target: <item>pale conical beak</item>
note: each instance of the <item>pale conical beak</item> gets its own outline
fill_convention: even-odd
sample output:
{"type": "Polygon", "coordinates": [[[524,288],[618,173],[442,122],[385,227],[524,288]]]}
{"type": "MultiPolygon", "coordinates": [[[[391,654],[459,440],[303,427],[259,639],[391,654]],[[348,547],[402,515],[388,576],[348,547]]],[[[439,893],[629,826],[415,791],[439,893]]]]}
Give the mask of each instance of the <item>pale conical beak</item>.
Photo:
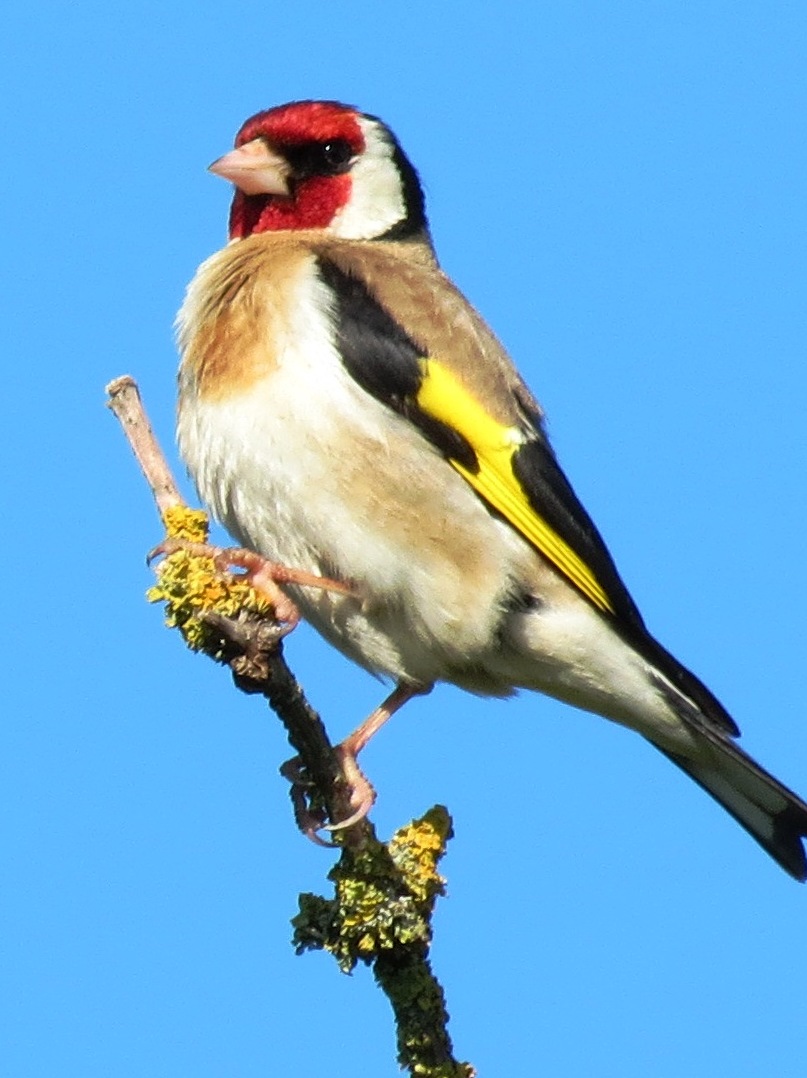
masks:
{"type": "Polygon", "coordinates": [[[209,171],[235,184],[246,195],[265,194],[289,196],[288,178],[290,169],[287,160],[271,148],[264,139],[259,137],[235,149],[218,159],[209,166],[209,171]]]}

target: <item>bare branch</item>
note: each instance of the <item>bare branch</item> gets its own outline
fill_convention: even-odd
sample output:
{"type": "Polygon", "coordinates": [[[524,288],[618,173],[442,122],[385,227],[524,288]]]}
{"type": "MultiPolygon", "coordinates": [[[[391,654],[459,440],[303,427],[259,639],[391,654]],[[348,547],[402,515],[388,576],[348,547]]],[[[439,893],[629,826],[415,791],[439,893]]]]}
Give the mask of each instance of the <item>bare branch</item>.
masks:
{"type": "Polygon", "coordinates": [[[118,418],[154,495],[158,510],[163,518],[167,509],[182,504],[181,496],[143,408],[138,387],[132,376],[124,375],[107,384],[108,405],[118,418]]]}

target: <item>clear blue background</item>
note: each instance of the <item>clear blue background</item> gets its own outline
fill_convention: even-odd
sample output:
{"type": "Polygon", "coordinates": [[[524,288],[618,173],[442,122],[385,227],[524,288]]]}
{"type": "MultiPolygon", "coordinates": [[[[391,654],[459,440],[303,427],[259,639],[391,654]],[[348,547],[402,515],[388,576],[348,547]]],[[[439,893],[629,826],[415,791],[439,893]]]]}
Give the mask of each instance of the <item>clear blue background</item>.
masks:
{"type": "MultiPolygon", "coordinates": [[[[559,456],[609,542],[651,628],[721,696],[744,728],[746,748],[807,794],[805,696],[805,137],[807,13],[803,3],[724,2],[374,3],[41,3],[9,3],[0,18],[2,100],[3,434],[4,668],[0,755],[0,1071],[9,1076],[263,1077],[300,1071],[378,1078],[397,1074],[390,1013],[366,969],[347,979],[325,955],[295,957],[288,943],[299,890],[320,890],[332,856],[297,836],[278,764],[290,754],[279,724],[258,701],[235,694],[225,673],[186,652],[142,598],[150,579],[143,554],[161,535],[148,494],[103,396],[105,382],[126,371],[137,376],[161,440],[172,445],[175,361],[171,321],[195,265],[224,241],[229,188],[204,172],[249,113],[292,98],[326,96],[350,101],[387,119],[423,173],[441,261],[500,334],[547,408],[559,456]]],[[[438,911],[433,961],[447,991],[457,1052],[486,1076],[544,1074],[606,1078],[803,1075],[807,1045],[807,891],[780,872],[731,820],[636,736],[537,696],[489,703],[443,688],[409,707],[374,742],[363,760],[380,793],[374,818],[383,834],[439,800],[453,810],[457,835],[445,864],[450,893],[438,911]]],[[[336,737],[344,735],[379,699],[381,687],[301,628],[286,653],[336,737]]]]}

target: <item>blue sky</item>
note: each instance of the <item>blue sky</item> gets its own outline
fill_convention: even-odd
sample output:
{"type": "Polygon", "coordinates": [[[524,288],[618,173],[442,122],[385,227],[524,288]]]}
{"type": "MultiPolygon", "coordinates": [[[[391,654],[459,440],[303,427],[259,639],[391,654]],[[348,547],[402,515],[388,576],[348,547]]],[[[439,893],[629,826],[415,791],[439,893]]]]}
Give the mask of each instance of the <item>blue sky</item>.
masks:
{"type": "MultiPolygon", "coordinates": [[[[388,120],[423,174],[440,260],[499,333],[545,406],[560,459],[601,528],[652,630],[721,697],[743,727],[745,748],[807,795],[803,541],[805,526],[805,147],[807,12],[802,3],[505,3],[240,3],[45,4],[35,0],[0,14],[3,119],[4,437],[6,603],[0,761],[0,1070],[11,1076],[259,1077],[300,1068],[371,1078],[397,1074],[389,1012],[365,969],[345,978],[324,955],[294,956],[288,941],[298,891],[321,890],[331,856],[296,835],[278,766],[289,754],[280,726],[258,701],[236,695],[223,672],[185,652],[142,598],[150,579],[142,559],[161,534],[148,495],[103,399],[104,383],[126,371],[138,377],[159,436],[171,446],[174,399],[173,315],[196,264],[224,241],[229,189],[205,171],[249,113],[289,99],[322,96],[347,100],[388,120]]],[[[782,874],[722,811],[636,736],[537,696],[486,702],[443,688],[408,707],[368,748],[364,762],[380,793],[374,819],[384,834],[437,801],[452,809],[457,834],[445,863],[450,889],[437,914],[434,963],[446,989],[457,1051],[487,1076],[537,1073],[604,1078],[800,1075],[807,1046],[807,891],[782,874]]],[[[337,738],[377,703],[381,687],[301,627],[286,654],[337,738]]]]}

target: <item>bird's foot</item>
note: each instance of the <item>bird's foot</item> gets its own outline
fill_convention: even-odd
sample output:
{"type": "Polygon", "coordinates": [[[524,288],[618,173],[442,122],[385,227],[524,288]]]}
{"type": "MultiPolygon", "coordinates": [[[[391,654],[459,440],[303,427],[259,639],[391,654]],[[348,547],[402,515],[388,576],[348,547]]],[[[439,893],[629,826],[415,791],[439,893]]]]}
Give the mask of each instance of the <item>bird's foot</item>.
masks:
{"type": "Polygon", "coordinates": [[[280,766],[280,774],[291,784],[290,793],[295,821],[299,830],[311,841],[320,846],[328,848],[334,847],[335,843],[324,840],[318,833],[326,827],[326,811],[319,799],[315,797],[316,787],[307,774],[299,757],[294,757],[280,766]]]}
{"type": "Polygon", "coordinates": [[[343,778],[349,789],[348,805],[353,811],[344,819],[325,825],[324,829],[331,832],[347,829],[365,818],[376,800],[376,791],[359,767],[356,756],[346,741],[334,749],[340,764],[343,778]]]}
{"type": "Polygon", "coordinates": [[[362,772],[353,754],[342,745],[333,749],[339,761],[345,788],[344,801],[349,813],[345,818],[331,823],[326,822],[327,814],[299,757],[292,758],[281,766],[280,772],[291,784],[290,794],[296,823],[300,831],[314,843],[324,847],[332,847],[337,845],[320,837],[320,831],[332,832],[349,828],[366,817],[376,798],[375,790],[362,772]]]}
{"type": "Polygon", "coordinates": [[[313,786],[299,758],[295,757],[281,767],[281,774],[292,784],[291,795],[297,825],[304,834],[319,845],[328,846],[335,845],[320,838],[318,831],[336,832],[348,829],[366,817],[376,800],[375,790],[358,765],[358,754],[385,722],[411,698],[431,691],[431,685],[398,684],[393,691],[352,734],[333,750],[340,764],[341,776],[347,791],[344,801],[349,814],[342,819],[326,823],[326,812],[318,797],[312,798],[313,786]]]}
{"type": "Polygon", "coordinates": [[[281,585],[294,584],[313,587],[342,594],[354,594],[350,586],[336,580],[278,564],[249,549],[236,547],[223,548],[214,545],[175,538],[167,538],[148,553],[147,561],[150,565],[155,558],[183,551],[195,556],[211,558],[218,572],[226,573],[235,568],[244,569],[243,578],[272,605],[277,621],[285,624],[285,633],[292,632],[301,618],[296,604],[281,590],[281,585]]]}

